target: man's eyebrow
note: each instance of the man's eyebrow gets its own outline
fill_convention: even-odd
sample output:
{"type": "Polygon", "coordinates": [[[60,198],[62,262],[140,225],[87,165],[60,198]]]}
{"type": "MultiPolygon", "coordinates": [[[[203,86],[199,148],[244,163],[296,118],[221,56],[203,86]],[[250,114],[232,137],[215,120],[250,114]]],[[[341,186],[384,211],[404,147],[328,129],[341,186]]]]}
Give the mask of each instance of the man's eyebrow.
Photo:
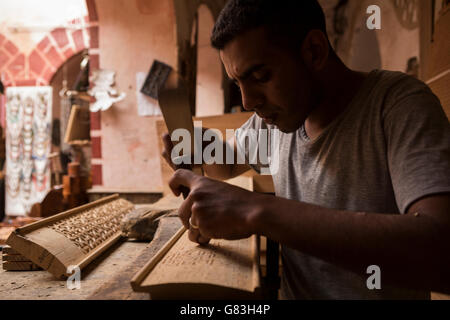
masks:
{"type": "MultiPolygon", "coordinates": [[[[265,67],[265,64],[261,63],[260,64],[256,64],[251,66],[246,70],[239,76],[237,76],[237,79],[241,80],[244,80],[248,78],[253,72],[257,71],[262,68],[265,67]]],[[[237,80],[236,79],[232,79],[235,80],[237,80]]]]}

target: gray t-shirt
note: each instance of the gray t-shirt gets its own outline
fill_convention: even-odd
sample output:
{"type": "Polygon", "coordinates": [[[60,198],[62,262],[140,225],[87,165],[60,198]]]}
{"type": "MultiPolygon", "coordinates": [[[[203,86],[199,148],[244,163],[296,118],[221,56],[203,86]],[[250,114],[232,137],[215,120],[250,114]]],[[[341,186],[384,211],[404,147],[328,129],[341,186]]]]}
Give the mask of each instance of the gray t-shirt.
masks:
{"type": "MultiPolygon", "coordinates": [[[[335,209],[359,212],[403,214],[414,201],[426,196],[450,191],[450,129],[448,120],[438,99],[424,83],[402,73],[376,70],[371,72],[350,104],[314,141],[310,141],[303,127],[294,133],[280,133],[276,139],[279,143],[277,172],[272,168],[275,149],[272,149],[270,165],[277,196],[335,209]]],[[[288,299],[429,299],[429,293],[395,288],[382,284],[382,290],[368,290],[366,283],[368,276],[364,277],[365,269],[358,275],[316,258],[283,246],[282,251],[283,264],[282,297],[288,299]]],[[[266,124],[255,114],[241,128],[266,129],[273,133],[275,127],[266,124]]],[[[236,134],[238,148],[243,148],[243,130],[236,134]]],[[[261,164],[252,165],[259,173],[261,164]]]]}

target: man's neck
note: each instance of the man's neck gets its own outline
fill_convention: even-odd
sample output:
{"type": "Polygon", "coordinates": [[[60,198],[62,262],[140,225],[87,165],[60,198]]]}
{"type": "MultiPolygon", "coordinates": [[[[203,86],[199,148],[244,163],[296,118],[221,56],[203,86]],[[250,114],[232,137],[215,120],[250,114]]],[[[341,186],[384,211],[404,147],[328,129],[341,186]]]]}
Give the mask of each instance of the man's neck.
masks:
{"type": "Polygon", "coordinates": [[[321,77],[318,81],[323,90],[318,95],[318,103],[305,122],[305,129],[308,136],[311,140],[316,139],[330,123],[340,115],[349,105],[361,87],[367,74],[356,72],[349,69],[339,62],[330,65],[329,71],[321,77]]]}

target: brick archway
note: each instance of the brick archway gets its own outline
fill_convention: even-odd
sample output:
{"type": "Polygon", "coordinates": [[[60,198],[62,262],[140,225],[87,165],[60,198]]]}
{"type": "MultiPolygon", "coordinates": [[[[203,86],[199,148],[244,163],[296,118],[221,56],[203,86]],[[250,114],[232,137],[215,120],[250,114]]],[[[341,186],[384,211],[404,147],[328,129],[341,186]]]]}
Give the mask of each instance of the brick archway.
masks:
{"type": "Polygon", "coordinates": [[[97,69],[99,66],[98,51],[99,46],[98,41],[98,17],[95,2],[95,0],[86,0],[86,7],[89,14],[84,17],[80,17],[69,22],[69,25],[80,27],[74,29],[64,28],[57,28],[47,33],[41,41],[31,50],[29,54],[21,52],[11,39],[7,39],[4,35],[0,34],[0,71],[3,77],[2,80],[5,86],[35,86],[48,85],[51,79],[60,66],[69,59],[81,51],[89,49],[91,69],[97,69]]]}
{"type": "Polygon", "coordinates": [[[69,59],[76,54],[88,48],[88,35],[86,29],[80,29],[73,31],[65,29],[60,28],[52,30],[34,49],[29,56],[29,74],[34,76],[36,80],[36,85],[48,85],[57,70],[69,59]]]}
{"type": "MultiPolygon", "coordinates": [[[[3,75],[3,81],[6,86],[37,86],[48,85],[54,74],[63,63],[76,54],[90,47],[89,41],[90,37],[88,28],[72,30],[62,28],[58,28],[49,32],[33,49],[30,54],[26,55],[18,49],[15,44],[4,36],[0,34],[0,69],[3,75]]],[[[88,17],[73,20],[71,23],[76,24],[80,24],[82,19],[87,23],[88,17]]]]}
{"type": "Polygon", "coordinates": [[[24,54],[19,52],[19,50],[13,42],[5,37],[4,35],[0,34],[0,70],[3,75],[3,79],[2,80],[5,86],[10,86],[14,79],[16,75],[21,73],[21,70],[15,66],[25,66],[25,58],[24,54]]]}

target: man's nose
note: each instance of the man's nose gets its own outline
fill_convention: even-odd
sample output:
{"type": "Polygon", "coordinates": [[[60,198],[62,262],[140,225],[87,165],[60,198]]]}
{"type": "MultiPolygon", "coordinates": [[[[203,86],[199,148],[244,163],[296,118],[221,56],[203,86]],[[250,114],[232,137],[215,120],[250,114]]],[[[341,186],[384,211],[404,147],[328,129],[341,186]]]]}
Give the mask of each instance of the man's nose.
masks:
{"type": "Polygon", "coordinates": [[[261,107],[262,106],[264,101],[264,98],[261,93],[255,91],[248,88],[241,88],[242,101],[244,109],[247,111],[254,111],[261,107]]]}

